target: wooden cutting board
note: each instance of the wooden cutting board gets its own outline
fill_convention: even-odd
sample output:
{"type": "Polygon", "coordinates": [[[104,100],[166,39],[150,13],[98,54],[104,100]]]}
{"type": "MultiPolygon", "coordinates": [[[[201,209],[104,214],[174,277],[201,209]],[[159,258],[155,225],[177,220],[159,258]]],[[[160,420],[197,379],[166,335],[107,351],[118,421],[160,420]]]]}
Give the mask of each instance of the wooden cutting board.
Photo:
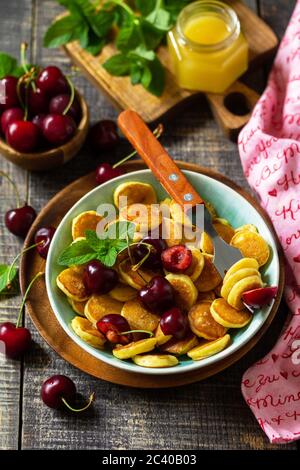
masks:
{"type": "MultiPolygon", "coordinates": [[[[99,90],[105,94],[119,110],[130,108],[138,112],[145,122],[154,123],[179,111],[183,106],[193,102],[198,93],[183,89],[178,86],[172,73],[169,55],[166,47],[160,47],[158,55],[166,69],[166,85],[162,97],[156,97],[148,92],[140,85],[132,86],[128,77],[113,77],[100,65],[117,52],[113,44],[107,44],[99,56],[94,57],[81,48],[78,42],[72,42],[63,47],[75,64],[99,90]]],[[[230,138],[235,138],[237,133],[249,119],[252,110],[258,99],[259,95],[241,82],[236,82],[222,94],[206,94],[216,120],[230,138]]],[[[256,67],[264,61],[267,56],[274,52],[278,42],[276,36],[269,26],[248,7],[238,0],[229,0],[228,2],[235,10],[240,20],[242,29],[249,45],[249,64],[250,68],[256,67]]]]}
{"type": "MultiPolygon", "coordinates": [[[[40,278],[34,283],[31,289],[28,301],[26,303],[27,311],[40,334],[57,353],[72,365],[93,376],[107,381],[132,387],[143,388],[153,388],[174,387],[200,381],[225,369],[238,360],[254,347],[270,325],[278,309],[284,285],[284,270],[283,257],[279,249],[280,275],[278,293],[269,316],[256,335],[249,340],[244,346],[228,357],[221,361],[190,372],[173,375],[147,375],[130,372],[116,368],[103,362],[87,353],[68,336],[59,324],[51,308],[48,298],[44,279],[40,278]]],[[[73,182],[53,197],[40,213],[32,226],[24,244],[24,249],[32,245],[37,228],[50,225],[57,226],[68,210],[83,196],[95,187],[95,176],[93,172],[73,182]]],[[[191,163],[177,162],[180,168],[201,173],[216,179],[228,185],[248,200],[261,215],[276,239],[276,235],[270,221],[258,203],[245,191],[223,175],[191,163]]],[[[30,250],[23,254],[20,265],[20,283],[23,294],[30,281],[36,273],[45,269],[45,261],[37,254],[36,250],[30,250]]],[[[146,168],[142,161],[133,161],[123,164],[122,169],[126,172],[134,171],[146,168]]]]}

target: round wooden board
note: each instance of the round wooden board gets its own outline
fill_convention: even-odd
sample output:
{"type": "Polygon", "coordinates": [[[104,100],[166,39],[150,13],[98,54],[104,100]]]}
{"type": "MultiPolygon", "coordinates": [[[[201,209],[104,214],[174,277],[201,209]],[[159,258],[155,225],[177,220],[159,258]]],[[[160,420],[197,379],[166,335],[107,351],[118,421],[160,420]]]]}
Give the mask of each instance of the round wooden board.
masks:
{"type": "MultiPolygon", "coordinates": [[[[168,376],[147,375],[128,372],[109,365],[93,357],[82,349],[66,334],[57,321],[49,303],[44,279],[40,278],[33,286],[27,304],[27,309],[33,322],[41,335],[54,350],[68,362],[85,372],[97,378],[122,385],[141,388],[155,388],[179,386],[202,380],[223,370],[238,360],[254,347],[270,325],[278,309],[284,285],[283,256],[279,248],[280,278],[278,294],[272,309],[265,323],[256,335],[245,345],[232,355],[217,363],[191,372],[168,376]]],[[[51,225],[57,226],[65,214],[82,196],[95,187],[94,173],[90,173],[72,183],[52,198],[38,216],[33,225],[25,241],[24,248],[29,247],[33,242],[34,235],[38,227],[51,225]]],[[[228,185],[238,192],[250,202],[262,216],[276,238],[272,225],[267,216],[256,201],[245,191],[227,178],[217,173],[195,164],[176,162],[181,168],[205,174],[228,185]]],[[[45,261],[37,254],[36,250],[30,250],[22,256],[20,267],[20,283],[23,294],[29,282],[38,271],[43,271],[45,267],[45,261]]],[[[128,172],[145,168],[142,161],[133,161],[124,164],[123,169],[128,172]]]]}

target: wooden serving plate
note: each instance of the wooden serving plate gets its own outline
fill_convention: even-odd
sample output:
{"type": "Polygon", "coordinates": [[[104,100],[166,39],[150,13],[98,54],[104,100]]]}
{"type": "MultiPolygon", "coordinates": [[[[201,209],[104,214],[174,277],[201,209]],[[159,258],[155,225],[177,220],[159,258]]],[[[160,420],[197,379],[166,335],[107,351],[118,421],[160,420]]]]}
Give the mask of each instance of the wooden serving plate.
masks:
{"type": "MultiPolygon", "coordinates": [[[[72,42],[63,47],[72,60],[83,72],[92,83],[109,98],[116,107],[120,110],[129,108],[139,113],[144,121],[148,123],[156,122],[169,115],[179,111],[188,100],[195,102],[194,98],[200,93],[193,92],[183,89],[178,86],[172,73],[167,47],[160,47],[158,55],[166,69],[166,85],[162,97],[156,97],[148,92],[140,85],[132,86],[128,77],[113,77],[100,65],[117,52],[113,44],[106,45],[100,55],[95,57],[81,48],[78,42],[72,42]]],[[[259,95],[241,82],[236,82],[222,94],[206,94],[215,117],[227,135],[231,138],[235,138],[239,130],[248,122],[252,110],[258,99],[259,95]]],[[[268,25],[249,8],[238,0],[227,1],[235,10],[241,22],[241,26],[249,45],[249,64],[251,68],[256,67],[264,61],[267,55],[274,51],[278,42],[274,33],[268,25]]]]}
{"type": "MultiPolygon", "coordinates": [[[[109,365],[93,357],[78,346],[63,330],[56,319],[49,302],[44,279],[40,277],[33,285],[26,306],[32,320],[41,335],[54,350],[68,362],[85,372],[97,378],[123,385],[141,388],[150,388],[173,387],[187,384],[202,380],[223,370],[238,360],[254,347],[270,325],[278,309],[284,285],[283,256],[279,248],[280,273],[278,293],[268,318],[259,331],[247,344],[227,358],[219,362],[198,370],[171,376],[138,374],[122,370],[109,365]]],[[[25,241],[24,248],[29,247],[33,242],[35,232],[39,227],[51,225],[57,226],[66,213],[82,196],[95,187],[95,178],[93,172],[72,183],[52,198],[40,213],[31,228],[25,241]]],[[[259,204],[245,191],[227,178],[213,171],[191,163],[177,162],[180,168],[204,174],[218,180],[231,187],[249,201],[264,219],[275,239],[277,238],[271,223],[259,204]]],[[[36,250],[31,250],[23,254],[20,265],[20,283],[23,294],[29,282],[37,272],[45,270],[45,261],[37,254],[36,250]]],[[[132,161],[124,164],[122,168],[127,172],[143,169],[145,165],[140,161],[132,161]]]]}

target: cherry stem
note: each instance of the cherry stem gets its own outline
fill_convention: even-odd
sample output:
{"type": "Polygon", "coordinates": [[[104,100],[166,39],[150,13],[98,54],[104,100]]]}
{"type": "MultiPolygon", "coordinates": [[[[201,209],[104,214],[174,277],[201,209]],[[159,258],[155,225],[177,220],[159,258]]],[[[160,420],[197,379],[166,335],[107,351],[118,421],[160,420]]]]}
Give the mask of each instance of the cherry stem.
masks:
{"type": "Polygon", "coordinates": [[[0,175],[4,177],[9,181],[12,186],[14,190],[15,196],[16,196],[17,208],[19,208],[21,204],[20,201],[20,196],[19,192],[15,183],[10,177],[8,174],[0,170],[0,175]]]}
{"type": "Polygon", "coordinates": [[[20,307],[16,324],[16,328],[19,328],[21,323],[23,310],[24,306],[28,296],[30,290],[33,284],[38,278],[44,274],[44,272],[38,272],[33,278],[30,282],[26,290],[20,307]]]}
{"type": "Polygon", "coordinates": [[[66,79],[69,85],[71,92],[70,99],[68,104],[63,112],[63,115],[66,115],[70,109],[74,101],[75,95],[75,89],[73,84],[71,80],[66,75],[66,79]]]}
{"type": "Polygon", "coordinates": [[[154,247],[150,244],[148,244],[144,242],[140,242],[140,245],[144,245],[148,251],[147,251],[146,255],[136,264],[134,266],[133,264],[131,269],[134,271],[138,271],[139,268],[143,265],[145,261],[149,258],[151,251],[154,251],[154,247]]]}
{"type": "Polygon", "coordinates": [[[90,396],[88,400],[88,403],[83,407],[79,409],[76,409],[71,406],[66,400],[65,398],[61,397],[61,399],[64,404],[70,411],[75,412],[81,412],[86,410],[90,407],[93,402],[95,397],[95,393],[93,392],[90,396]]]}
{"type": "Polygon", "coordinates": [[[132,330],[128,331],[122,332],[119,334],[124,335],[132,333],[142,333],[149,334],[150,337],[154,336],[154,333],[150,331],[146,330],[132,330]]]}
{"type": "Polygon", "coordinates": [[[25,73],[28,74],[29,72],[29,70],[26,63],[26,53],[28,46],[29,45],[25,42],[22,42],[21,45],[20,50],[20,54],[21,64],[23,68],[25,73]]]}
{"type": "MultiPolygon", "coordinates": [[[[114,169],[121,165],[127,161],[139,152],[135,150],[121,160],[114,164],[112,167],[114,169]]],[[[159,139],[163,132],[163,125],[161,124],[160,123],[154,131],[153,130],[153,134],[157,139],[158,137],[159,139]]]]}
{"type": "Polygon", "coordinates": [[[7,280],[6,287],[9,287],[10,283],[10,279],[11,273],[17,261],[20,257],[22,254],[39,245],[44,243],[43,239],[42,241],[39,242],[28,247],[24,249],[15,257],[10,266],[9,270],[7,274],[7,280]]]}

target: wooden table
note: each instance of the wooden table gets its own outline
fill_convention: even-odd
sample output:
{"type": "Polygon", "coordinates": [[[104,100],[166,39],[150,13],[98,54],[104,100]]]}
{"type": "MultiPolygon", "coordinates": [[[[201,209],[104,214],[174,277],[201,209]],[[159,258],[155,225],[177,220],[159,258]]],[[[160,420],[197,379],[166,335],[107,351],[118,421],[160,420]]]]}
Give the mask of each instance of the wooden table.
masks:
{"type": "MultiPolygon", "coordinates": [[[[277,338],[287,311],[283,305],[275,322],[254,350],[235,365],[224,372],[207,380],[186,387],[163,390],[141,390],[129,389],[93,379],[72,367],[54,353],[41,338],[27,317],[26,324],[31,330],[34,340],[33,348],[23,361],[9,361],[0,356],[0,449],[199,449],[297,449],[297,444],[281,446],[270,445],[243,399],[240,390],[240,384],[243,371],[269,350],[277,338]],[[97,400],[92,410],[80,416],[57,412],[45,407],[40,400],[40,387],[43,380],[53,374],[67,374],[77,383],[79,391],[86,395],[93,389],[96,393],[97,400]]],[[[162,141],[173,157],[207,166],[223,173],[242,185],[246,185],[243,175],[236,145],[224,138],[214,121],[205,100],[200,98],[197,104],[166,127],[162,141]]],[[[45,65],[55,63],[67,71],[70,63],[62,52],[42,48],[42,37],[53,17],[62,10],[52,0],[10,0],[0,4],[1,27],[0,31],[1,49],[17,56],[20,42],[25,40],[31,45],[31,62],[45,65]]],[[[101,156],[95,159],[86,148],[71,162],[62,169],[42,174],[30,174],[0,159],[0,168],[9,173],[17,183],[22,194],[28,194],[28,200],[38,211],[56,193],[68,183],[91,170],[102,160],[101,156]]],[[[248,0],[247,4],[256,10],[273,29],[280,38],[283,33],[295,3],[291,0],[248,0]]],[[[3,227],[3,214],[5,210],[14,206],[14,196],[6,181],[0,181],[1,220],[0,225],[0,263],[9,263],[20,248],[22,244],[3,227]]],[[[90,106],[92,121],[104,118],[116,118],[117,113],[110,105],[79,73],[74,82],[85,96],[90,106]]],[[[15,320],[20,298],[0,300],[0,321],[15,320]]],[[[247,82],[260,91],[264,88],[266,70],[247,77],[247,82]]],[[[130,146],[125,142],[119,147],[117,158],[127,153],[130,146]]]]}

